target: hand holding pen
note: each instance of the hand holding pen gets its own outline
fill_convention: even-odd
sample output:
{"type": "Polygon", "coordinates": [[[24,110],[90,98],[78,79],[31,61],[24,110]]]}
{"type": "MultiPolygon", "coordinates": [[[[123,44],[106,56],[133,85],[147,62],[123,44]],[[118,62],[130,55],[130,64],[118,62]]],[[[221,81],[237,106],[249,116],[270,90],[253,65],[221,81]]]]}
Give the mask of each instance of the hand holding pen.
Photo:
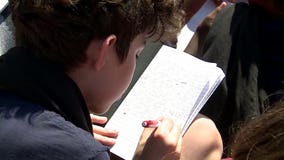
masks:
{"type": "Polygon", "coordinates": [[[148,120],[144,121],[144,124],[142,121],[142,126],[145,127],[145,128],[140,138],[139,144],[138,144],[134,158],[135,159],[145,159],[149,160],[154,159],[164,159],[166,156],[168,160],[173,158],[173,157],[177,158],[180,156],[181,148],[181,128],[179,125],[175,124],[173,120],[170,118],[162,118],[158,120],[148,120]],[[170,154],[167,153],[172,153],[170,154]]]}

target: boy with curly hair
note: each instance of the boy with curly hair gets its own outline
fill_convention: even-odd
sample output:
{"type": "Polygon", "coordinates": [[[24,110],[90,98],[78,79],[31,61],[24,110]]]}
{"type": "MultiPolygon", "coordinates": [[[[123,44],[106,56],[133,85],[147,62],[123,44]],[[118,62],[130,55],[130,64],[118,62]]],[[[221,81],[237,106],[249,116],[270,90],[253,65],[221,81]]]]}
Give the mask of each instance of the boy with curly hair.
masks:
{"type": "MultiPolygon", "coordinates": [[[[93,137],[93,131],[90,113],[101,114],[107,111],[112,104],[122,96],[131,81],[136,63],[136,59],[144,48],[146,38],[151,38],[162,41],[168,38],[163,35],[177,34],[182,26],[183,22],[183,11],[178,0],[77,0],[10,0],[9,3],[15,28],[16,40],[16,46],[1,57],[0,70],[1,74],[0,81],[0,137],[1,141],[0,154],[2,159],[27,159],[31,160],[36,159],[109,159],[109,148],[93,137]]],[[[151,131],[154,136],[149,137],[146,144],[139,155],[138,159],[162,159],[173,155],[178,159],[182,148],[180,127],[174,124],[170,118],[165,118],[157,129],[151,131]]],[[[116,135],[114,131],[108,131],[116,135]]]]}

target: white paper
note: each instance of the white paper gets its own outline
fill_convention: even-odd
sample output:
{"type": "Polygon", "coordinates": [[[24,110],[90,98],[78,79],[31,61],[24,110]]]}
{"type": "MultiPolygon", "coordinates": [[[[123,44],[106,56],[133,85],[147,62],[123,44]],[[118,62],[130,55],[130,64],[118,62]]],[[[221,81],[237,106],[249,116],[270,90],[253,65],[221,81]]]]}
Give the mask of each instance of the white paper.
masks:
{"type": "Polygon", "coordinates": [[[223,72],[212,63],[202,61],[188,54],[166,46],[162,46],[162,47],[123,101],[111,118],[105,127],[119,130],[119,135],[115,145],[111,148],[111,152],[119,156],[124,159],[132,159],[141,134],[143,130],[141,124],[143,120],[156,119],[162,116],[172,117],[176,123],[182,124],[184,133],[192,121],[198,113],[205,102],[202,100],[207,100],[211,94],[213,88],[220,83],[224,76],[223,72]]]}
{"type": "Polygon", "coordinates": [[[216,7],[215,3],[211,0],[207,0],[202,6],[190,20],[182,29],[178,37],[177,48],[179,50],[183,52],[190,41],[196,29],[203,19],[212,11],[216,8],[216,7]]]}
{"type": "Polygon", "coordinates": [[[0,0],[0,14],[4,8],[8,5],[8,0],[0,0]]]}

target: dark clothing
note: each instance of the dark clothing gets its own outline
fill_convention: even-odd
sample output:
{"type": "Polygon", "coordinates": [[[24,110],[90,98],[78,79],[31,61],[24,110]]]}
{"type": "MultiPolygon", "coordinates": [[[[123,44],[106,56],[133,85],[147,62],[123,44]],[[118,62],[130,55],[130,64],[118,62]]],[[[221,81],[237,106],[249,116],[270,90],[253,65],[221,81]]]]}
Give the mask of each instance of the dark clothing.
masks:
{"type": "Polygon", "coordinates": [[[197,52],[204,55],[197,55],[208,62],[214,62],[223,69],[226,77],[201,111],[201,113],[210,117],[216,124],[222,136],[225,148],[230,137],[232,125],[239,123],[261,113],[265,108],[264,102],[268,99],[269,95],[276,93],[283,93],[284,89],[284,37],[284,23],[283,19],[275,19],[259,7],[242,3],[229,6],[219,12],[206,38],[202,50],[197,52]]]}
{"type": "Polygon", "coordinates": [[[109,159],[109,149],[101,144],[92,137],[92,128],[88,110],[79,89],[76,85],[65,73],[62,67],[50,64],[41,59],[37,58],[30,50],[18,47],[10,50],[0,58],[0,143],[1,141],[0,150],[1,159],[17,160],[22,159],[36,160],[41,159],[75,159],[87,159],[109,159]]]}

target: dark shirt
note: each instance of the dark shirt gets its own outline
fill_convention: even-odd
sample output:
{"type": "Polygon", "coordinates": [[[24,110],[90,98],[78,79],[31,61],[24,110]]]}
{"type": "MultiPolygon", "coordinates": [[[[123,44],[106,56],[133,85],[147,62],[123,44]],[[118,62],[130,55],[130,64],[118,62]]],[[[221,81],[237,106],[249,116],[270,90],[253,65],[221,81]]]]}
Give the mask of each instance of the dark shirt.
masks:
{"type": "Polygon", "coordinates": [[[89,113],[78,88],[72,80],[65,74],[63,69],[59,66],[53,65],[39,59],[32,54],[32,51],[22,48],[14,48],[0,58],[0,69],[1,73],[0,80],[0,150],[1,160],[38,160],[42,159],[67,160],[92,160],[96,159],[101,160],[105,160],[109,159],[109,148],[104,146],[93,138],[89,113]]]}
{"type": "Polygon", "coordinates": [[[277,94],[283,97],[284,87],[284,42],[283,19],[276,19],[260,7],[241,3],[234,5],[229,5],[218,14],[206,37],[203,48],[197,53],[202,53],[200,57],[204,60],[217,63],[218,66],[222,68],[226,76],[221,84],[214,93],[200,112],[208,116],[214,121],[222,136],[225,149],[233,131],[234,126],[264,112],[266,106],[265,103],[270,98],[270,104],[279,100],[279,98],[271,99],[271,95],[277,94]]]}

